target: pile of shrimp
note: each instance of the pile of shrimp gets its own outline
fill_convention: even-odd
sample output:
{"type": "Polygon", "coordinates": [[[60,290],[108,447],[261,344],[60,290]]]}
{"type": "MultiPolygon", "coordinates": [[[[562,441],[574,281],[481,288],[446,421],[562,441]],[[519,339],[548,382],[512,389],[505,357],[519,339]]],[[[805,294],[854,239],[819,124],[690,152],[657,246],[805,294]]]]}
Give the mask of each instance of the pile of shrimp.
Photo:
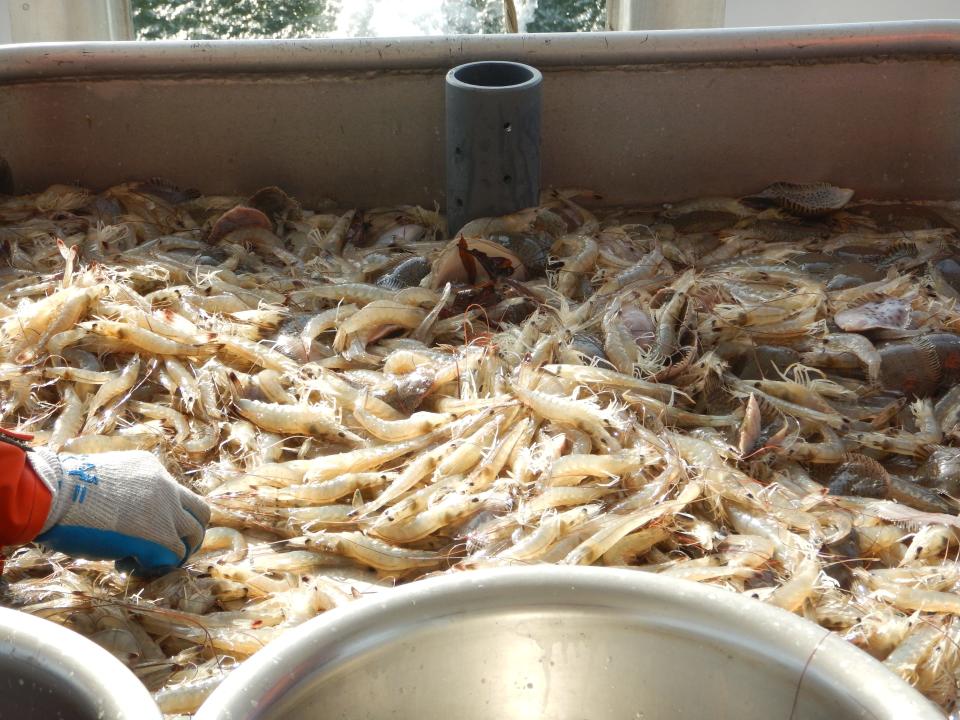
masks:
{"type": "Polygon", "coordinates": [[[95,192],[70,185],[0,201],[0,408],[2,423],[61,453],[151,449],[179,480],[208,499],[214,514],[202,548],[183,568],[155,579],[121,575],[109,563],[74,559],[33,547],[9,550],[0,603],[64,624],[96,641],[131,668],[170,716],[192,714],[228,672],[280,634],[327,610],[433,574],[521,564],[606,565],[707,583],[801,615],[863,648],[949,713],[955,711],[960,673],[960,334],[960,204],[948,202],[869,202],[833,186],[779,184],[748,198],[708,198],[649,208],[610,208],[586,191],[546,191],[540,206],[502,217],[473,220],[451,239],[438,212],[416,207],[310,211],[273,186],[248,197],[213,197],[151,179],[95,192]]]}

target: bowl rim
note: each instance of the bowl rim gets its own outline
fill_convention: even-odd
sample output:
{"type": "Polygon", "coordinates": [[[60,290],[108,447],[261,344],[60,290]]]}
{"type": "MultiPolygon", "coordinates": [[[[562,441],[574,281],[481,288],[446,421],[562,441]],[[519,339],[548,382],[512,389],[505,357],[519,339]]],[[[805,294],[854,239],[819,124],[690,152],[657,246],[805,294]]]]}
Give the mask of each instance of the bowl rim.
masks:
{"type": "Polygon", "coordinates": [[[867,713],[879,718],[911,718],[915,720],[943,720],[940,709],[876,659],[826,629],[785,610],[718,587],[629,569],[546,565],[473,570],[419,580],[328,611],[271,642],[233,671],[202,705],[194,720],[253,719],[301,680],[290,669],[307,667],[318,673],[367,648],[372,637],[382,640],[400,628],[410,629],[442,618],[497,609],[587,607],[639,614],[638,601],[693,615],[699,624],[716,635],[735,627],[743,638],[763,642],[801,672],[800,679],[809,676],[837,688],[837,692],[855,696],[867,713]]]}
{"type": "Polygon", "coordinates": [[[51,621],[14,609],[0,607],[0,650],[10,649],[17,659],[53,676],[68,676],[76,688],[83,688],[82,693],[94,702],[100,702],[101,717],[117,720],[160,720],[162,716],[150,693],[133,672],[108,651],[82,635],[51,621]]]}

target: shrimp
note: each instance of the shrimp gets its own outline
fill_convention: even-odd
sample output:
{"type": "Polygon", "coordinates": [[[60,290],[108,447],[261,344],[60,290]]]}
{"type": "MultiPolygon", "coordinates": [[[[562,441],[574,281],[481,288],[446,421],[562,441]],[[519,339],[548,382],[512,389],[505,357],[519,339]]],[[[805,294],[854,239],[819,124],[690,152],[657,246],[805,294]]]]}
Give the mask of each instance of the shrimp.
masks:
{"type": "Polygon", "coordinates": [[[618,293],[630,287],[644,282],[653,280],[658,269],[665,260],[661,247],[657,247],[650,252],[633,265],[626,268],[602,284],[596,294],[604,296],[618,293]]]}
{"type": "Polygon", "coordinates": [[[960,520],[957,516],[941,513],[917,510],[898,503],[879,500],[866,502],[862,510],[871,516],[876,516],[889,521],[902,523],[906,525],[920,526],[922,524],[941,524],[960,529],[960,520]]]}
{"type": "Polygon", "coordinates": [[[85,329],[75,327],[75,328],[58,333],[51,337],[47,343],[47,350],[51,356],[57,356],[62,354],[64,349],[79,342],[88,336],[89,332],[85,329]]]}
{"type": "Polygon", "coordinates": [[[747,384],[752,385],[765,394],[773,396],[785,401],[823,413],[832,413],[836,411],[814,390],[799,383],[789,381],[757,380],[755,381],[741,381],[747,384]]]}
{"type": "Polygon", "coordinates": [[[374,470],[399,457],[421,450],[435,442],[442,436],[442,431],[435,431],[435,433],[410,440],[357,449],[352,451],[323,456],[296,464],[295,477],[299,469],[299,477],[305,482],[313,482],[330,479],[344,473],[374,470]]]}
{"type": "Polygon", "coordinates": [[[782,412],[802,420],[817,424],[824,424],[836,430],[846,430],[849,425],[849,421],[834,410],[827,412],[820,411],[782,399],[761,391],[754,385],[749,382],[731,378],[730,382],[736,397],[747,397],[751,394],[755,395],[759,402],[762,401],[782,412]]]}
{"type": "Polygon", "coordinates": [[[72,367],[48,367],[43,370],[43,376],[48,377],[55,378],[81,384],[102,384],[114,378],[115,374],[110,372],[94,371],[72,367]]]}
{"type": "MultiPolygon", "coordinates": [[[[439,459],[453,441],[449,441],[414,459],[404,469],[379,496],[358,508],[357,514],[363,518],[398,499],[402,495],[415,487],[432,472],[436,469],[439,459]]],[[[392,519],[392,515],[385,515],[386,520],[392,519]]]]}
{"type": "Polygon", "coordinates": [[[146,438],[134,436],[87,434],[76,437],[70,438],[64,442],[61,448],[63,452],[78,454],[93,454],[106,452],[125,451],[140,449],[149,449],[159,442],[160,436],[156,435],[147,436],[146,438]]]}
{"type": "Polygon", "coordinates": [[[602,555],[603,565],[612,566],[623,566],[632,565],[631,561],[642,556],[658,544],[670,538],[670,532],[662,526],[653,526],[629,534],[619,540],[602,555]]]}
{"type": "Polygon", "coordinates": [[[931,442],[930,444],[925,437],[903,432],[888,433],[869,431],[852,431],[845,434],[847,439],[865,447],[924,459],[929,455],[931,442]]]}
{"type": "Polygon", "coordinates": [[[212,675],[171,686],[165,687],[155,693],[153,697],[161,712],[167,715],[186,714],[195,713],[209,696],[225,679],[226,675],[212,675]]]}
{"type": "Polygon", "coordinates": [[[931,561],[944,554],[948,547],[957,544],[957,536],[948,526],[940,525],[927,525],[920,528],[915,534],[908,547],[901,564],[905,565],[918,560],[931,561]]]}
{"type": "Polygon", "coordinates": [[[320,505],[332,502],[347,495],[351,495],[357,491],[381,487],[395,479],[397,474],[393,472],[356,472],[354,473],[345,473],[333,479],[321,482],[298,484],[278,490],[264,487],[258,488],[257,495],[272,504],[279,506],[303,506],[320,505]]]}
{"type": "Polygon", "coordinates": [[[199,343],[209,340],[212,336],[202,334],[196,326],[185,318],[169,309],[161,310],[153,314],[147,312],[137,307],[109,304],[105,307],[113,314],[119,315],[120,319],[138,327],[155,333],[184,344],[190,345],[199,343]]]}
{"type": "Polygon", "coordinates": [[[724,507],[730,518],[731,523],[738,533],[745,535],[757,535],[773,543],[773,556],[777,561],[790,568],[798,567],[808,556],[809,544],[796,535],[788,531],[777,522],[733,503],[725,503],[724,507]]]}
{"type": "MultiPolygon", "coordinates": [[[[6,356],[8,360],[22,363],[31,359],[33,355],[29,348],[35,345],[40,338],[48,342],[51,336],[63,331],[73,323],[60,322],[58,316],[65,303],[76,310],[76,305],[69,302],[78,297],[85,297],[86,290],[79,288],[64,288],[45,298],[32,303],[27,300],[21,301],[13,314],[8,316],[0,327],[0,336],[13,341],[6,356]],[[46,332],[52,322],[58,331],[49,335],[46,332]]],[[[83,311],[82,307],[75,313],[71,311],[70,316],[77,314],[77,320],[83,311]]]]}
{"type": "Polygon", "coordinates": [[[687,293],[693,284],[694,278],[694,272],[690,269],[673,284],[673,295],[660,311],[656,329],[654,346],[659,357],[670,358],[677,352],[679,327],[682,321],[687,303],[687,293]]]}
{"type": "Polygon", "coordinates": [[[825,464],[839,463],[844,459],[845,450],[839,437],[829,426],[823,425],[818,428],[819,432],[823,441],[817,443],[799,440],[787,443],[783,443],[775,449],[776,453],[784,457],[794,460],[812,463],[825,464]]]}
{"type": "MultiPolygon", "coordinates": [[[[245,657],[256,653],[279,635],[279,630],[273,627],[259,626],[243,628],[221,628],[209,627],[209,616],[195,616],[181,612],[167,611],[163,614],[172,614],[171,618],[153,617],[150,613],[140,610],[135,610],[141,617],[140,621],[145,629],[155,634],[169,636],[202,645],[209,645],[216,649],[245,657]]],[[[248,623],[254,623],[253,617],[249,616],[248,623]]]]}
{"type": "Polygon", "coordinates": [[[336,328],[343,320],[354,314],[359,310],[358,306],[352,303],[345,303],[321,312],[313,316],[304,326],[300,336],[307,348],[320,334],[336,328]]]}
{"type": "Polygon", "coordinates": [[[179,342],[129,323],[101,320],[96,321],[79,323],[78,327],[93,333],[120,340],[142,351],[157,355],[168,355],[199,356],[216,350],[216,345],[208,342],[189,344],[179,342]]]}
{"type": "Polygon", "coordinates": [[[350,527],[352,523],[351,518],[353,507],[349,505],[339,504],[294,508],[281,508],[276,511],[277,515],[285,520],[276,527],[285,533],[293,530],[295,535],[300,532],[311,532],[319,530],[330,529],[342,530],[350,527]]]}
{"type": "Polygon", "coordinates": [[[295,550],[280,553],[274,552],[264,555],[258,555],[251,559],[251,565],[255,571],[263,573],[295,573],[300,574],[312,572],[321,567],[329,567],[348,564],[342,558],[336,555],[304,550],[295,550]]]}
{"type": "Polygon", "coordinates": [[[274,370],[280,373],[296,374],[298,370],[297,364],[279,352],[267,348],[253,341],[235,336],[224,335],[218,338],[223,352],[235,356],[252,365],[274,370]]]}
{"type": "Polygon", "coordinates": [[[911,630],[883,662],[888,668],[907,680],[914,678],[919,667],[943,635],[942,623],[934,619],[926,619],[922,621],[916,619],[911,630]]]}
{"type": "Polygon", "coordinates": [[[239,562],[247,557],[248,551],[248,543],[243,534],[234,529],[223,527],[215,527],[207,530],[197,556],[194,557],[193,562],[201,562],[204,554],[225,549],[230,549],[231,553],[221,558],[221,562],[232,563],[239,562]]]}
{"type": "Polygon", "coordinates": [[[449,303],[453,295],[452,286],[450,282],[446,283],[439,299],[435,305],[425,317],[411,335],[411,339],[427,342],[433,337],[433,329],[440,315],[449,303]]]}
{"type": "Polygon", "coordinates": [[[636,343],[621,321],[617,317],[619,306],[615,303],[613,307],[605,312],[602,319],[602,327],[604,331],[604,351],[606,356],[618,372],[632,376],[637,358],[638,349],[636,343]]]}
{"type": "Polygon", "coordinates": [[[39,355],[47,345],[52,337],[73,327],[86,312],[89,306],[102,292],[102,287],[92,288],[69,288],[68,295],[60,307],[55,317],[51,318],[49,323],[30,349],[19,353],[16,357],[17,362],[27,362],[39,355]]]}
{"type": "Polygon", "coordinates": [[[514,384],[513,390],[519,400],[539,416],[559,424],[571,424],[584,430],[600,440],[602,444],[612,451],[620,450],[620,444],[603,427],[612,417],[609,411],[604,411],[589,401],[558,397],[534,390],[530,390],[514,384]]]}
{"type": "Polygon", "coordinates": [[[591,270],[597,262],[599,251],[596,241],[585,235],[562,237],[557,243],[562,244],[573,242],[579,245],[578,249],[564,261],[563,267],[559,271],[557,283],[557,290],[564,295],[571,296],[573,290],[578,286],[581,276],[591,270]]]}
{"type": "Polygon", "coordinates": [[[505,504],[500,493],[468,494],[453,492],[448,494],[435,504],[418,513],[416,517],[378,524],[370,530],[383,539],[395,543],[408,543],[423,539],[437,531],[480,511],[491,502],[500,505],[505,504]]]}
{"type": "Polygon", "coordinates": [[[332,438],[337,441],[362,444],[363,440],[336,421],[333,409],[322,405],[285,405],[235,398],[233,402],[235,408],[241,415],[259,427],[272,432],[332,438]]]}
{"type": "MultiPolygon", "coordinates": [[[[352,407],[357,401],[361,392],[355,385],[351,384],[328,370],[319,368],[319,373],[315,376],[301,382],[302,388],[306,391],[316,391],[326,398],[346,407],[352,407]]],[[[376,397],[369,397],[367,401],[368,409],[380,418],[390,420],[402,419],[403,415],[396,409],[376,397]]]]}
{"type": "Polygon", "coordinates": [[[631,452],[621,452],[613,455],[574,454],[564,456],[554,461],[544,479],[546,484],[552,486],[566,486],[577,485],[586,477],[601,477],[606,478],[619,475],[635,468],[644,461],[641,455],[631,452]]]}
{"type": "Polygon", "coordinates": [[[684,215],[700,212],[717,212],[726,213],[739,218],[746,218],[756,215],[757,211],[749,207],[736,199],[723,197],[710,197],[687,200],[670,206],[660,214],[665,218],[671,219],[678,218],[684,215]]]}
{"type": "Polygon", "coordinates": [[[954,673],[958,656],[957,642],[960,629],[956,618],[946,622],[940,639],[917,669],[917,686],[928,699],[941,706],[948,706],[956,701],[957,691],[954,673]]]}
{"type": "Polygon", "coordinates": [[[198,388],[200,401],[198,411],[204,416],[214,420],[219,420],[223,418],[223,413],[220,409],[217,387],[217,375],[221,370],[226,375],[225,369],[216,359],[210,359],[196,371],[198,388]]]}
{"type": "Polygon", "coordinates": [[[315,533],[305,537],[305,548],[312,550],[320,550],[344,555],[372,568],[387,572],[400,572],[413,569],[420,569],[436,567],[444,561],[444,556],[439,553],[431,551],[406,549],[397,547],[354,531],[337,533],[327,532],[315,533]]]}
{"type": "Polygon", "coordinates": [[[0,198],[0,365],[0,411],[5,424],[63,452],[92,453],[154,447],[183,465],[191,486],[208,497],[212,517],[203,547],[184,569],[133,587],[107,563],[73,560],[22,547],[7,558],[2,594],[8,604],[64,624],[100,642],[138,672],[167,710],[192,712],[221,672],[300,623],[388,584],[475,568],[544,563],[615,566],[714,584],[804,616],[868,651],[945,708],[956,698],[960,534],[960,338],[957,203],[865,202],[814,220],[751,206],[757,198],[694,201],[679,208],[605,208],[595,217],[568,201],[580,191],[553,192],[542,207],[475,222],[465,256],[443,234],[437,213],[406,207],[314,214],[274,187],[243,197],[202,197],[149,180],[98,193],[56,187],[24,198],[0,198]],[[471,267],[490,282],[446,283],[471,267]]]}
{"type": "Polygon", "coordinates": [[[752,452],[755,447],[761,431],[761,419],[759,406],[753,393],[750,393],[746,406],[744,417],[738,437],[738,446],[741,456],[745,456],[752,452]]]}
{"type": "Polygon", "coordinates": [[[767,602],[789,611],[796,611],[814,592],[816,582],[820,573],[820,563],[814,558],[806,558],[799,565],[789,580],[781,585],[767,598],[767,602]]]}
{"type": "Polygon", "coordinates": [[[895,526],[887,525],[878,525],[874,526],[857,526],[857,538],[861,552],[868,557],[881,557],[887,565],[897,565],[901,563],[906,554],[906,548],[901,541],[905,537],[906,533],[895,526]]]}
{"type": "Polygon", "coordinates": [[[438,464],[436,470],[438,475],[447,477],[466,473],[475,466],[482,456],[484,449],[505,422],[505,418],[495,417],[482,425],[469,436],[453,443],[453,447],[438,464]]]}
{"type": "Polygon", "coordinates": [[[290,301],[296,305],[303,305],[305,301],[312,299],[319,299],[335,301],[339,303],[355,303],[359,305],[366,305],[372,302],[381,301],[393,301],[397,293],[391,289],[363,283],[340,283],[330,285],[318,286],[296,291],[290,294],[290,301]]]}
{"type": "Polygon", "coordinates": [[[409,439],[431,431],[435,428],[451,421],[453,416],[447,413],[416,412],[407,419],[399,420],[382,420],[366,410],[367,393],[365,390],[358,399],[353,409],[354,417],[367,432],[381,440],[394,441],[409,439]]]}
{"type": "Polygon", "coordinates": [[[533,423],[530,418],[524,418],[507,432],[503,438],[493,449],[487,458],[464,479],[463,486],[473,492],[488,488],[493,482],[506,464],[521,438],[527,436],[533,423]]]}
{"type": "Polygon", "coordinates": [[[902,610],[911,611],[934,612],[949,613],[955,615],[960,615],[960,597],[956,593],[918,589],[885,583],[879,583],[875,581],[874,585],[877,589],[876,593],[879,598],[902,610]]]}
{"type": "Polygon", "coordinates": [[[561,486],[548,488],[526,502],[522,507],[524,514],[535,515],[553,508],[562,507],[587,505],[613,492],[610,488],[590,486],[580,487],[569,487],[561,486]]]}
{"type": "Polygon", "coordinates": [[[664,502],[652,508],[647,508],[627,516],[610,518],[602,528],[581,543],[562,560],[562,564],[591,564],[608,551],[620,540],[649,522],[677,513],[699,497],[702,488],[696,483],[690,483],[685,486],[676,500],[664,502]]]}
{"type": "Polygon", "coordinates": [[[862,335],[855,333],[835,333],[826,335],[820,342],[829,351],[842,352],[848,352],[857,357],[866,369],[868,379],[872,385],[879,385],[881,374],[881,355],[869,340],[862,335]]]}
{"type": "Polygon", "coordinates": [[[743,566],[757,569],[763,566],[773,557],[776,545],[768,538],[757,535],[739,534],[732,534],[723,539],[723,553],[728,566],[743,566]]]}
{"type": "Polygon", "coordinates": [[[180,361],[174,358],[167,358],[164,362],[165,368],[175,382],[182,399],[185,408],[188,413],[193,413],[193,409],[200,400],[200,389],[195,378],[180,361]]]}
{"type": "Polygon", "coordinates": [[[617,372],[598,367],[562,364],[543,365],[542,370],[545,374],[554,376],[580,384],[595,385],[633,390],[645,396],[671,403],[675,398],[681,398],[692,402],[691,398],[684,392],[670,385],[645,381],[617,372]]]}
{"type": "Polygon", "coordinates": [[[426,312],[422,309],[388,300],[377,300],[367,305],[340,323],[332,346],[339,352],[346,350],[350,338],[363,332],[385,327],[398,327],[410,329],[415,329],[425,320],[426,312]]]}
{"type": "Polygon", "coordinates": [[[628,404],[640,406],[644,412],[655,416],[663,422],[682,427],[728,427],[737,425],[741,422],[741,418],[738,414],[718,415],[705,415],[681,409],[653,398],[634,395],[629,392],[625,392],[622,397],[628,404]]]}
{"type": "Polygon", "coordinates": [[[83,416],[85,405],[70,385],[64,387],[63,408],[54,425],[53,430],[47,442],[48,447],[54,452],[58,452],[68,440],[79,435],[83,422],[83,416]]]}
{"type": "Polygon", "coordinates": [[[533,561],[539,558],[558,539],[564,536],[593,519],[599,516],[601,509],[599,505],[585,505],[558,513],[552,512],[541,517],[539,526],[523,538],[499,553],[494,557],[515,561],[533,561]]]}
{"type": "Polygon", "coordinates": [[[174,439],[175,443],[183,443],[190,436],[190,427],[186,419],[183,415],[172,408],[154,403],[148,403],[137,401],[133,401],[128,404],[131,410],[147,417],[161,420],[166,422],[172,426],[176,431],[176,435],[174,439]]]}
{"type": "Polygon", "coordinates": [[[259,372],[256,376],[255,380],[257,385],[267,398],[272,402],[276,404],[295,404],[296,400],[283,386],[282,380],[282,376],[274,370],[266,369],[259,372]]]}

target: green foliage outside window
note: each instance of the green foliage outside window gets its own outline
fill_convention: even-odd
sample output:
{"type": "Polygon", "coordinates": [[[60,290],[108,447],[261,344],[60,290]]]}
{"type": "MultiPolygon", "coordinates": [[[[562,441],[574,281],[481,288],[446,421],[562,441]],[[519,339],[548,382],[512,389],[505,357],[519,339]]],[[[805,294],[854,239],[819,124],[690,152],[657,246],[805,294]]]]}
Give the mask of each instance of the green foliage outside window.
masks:
{"type": "Polygon", "coordinates": [[[338,0],[133,0],[134,24],[138,39],[148,40],[167,39],[275,38],[293,38],[319,36],[334,29],[339,5],[338,0]]]}
{"type": "MultiPolygon", "coordinates": [[[[282,38],[321,37],[335,30],[342,0],[133,0],[134,23],[139,40],[177,39],[282,38]]],[[[566,32],[603,30],[606,0],[538,0],[536,7],[526,26],[527,32],[566,32]]],[[[447,33],[503,33],[503,0],[442,0],[443,31],[447,33]]],[[[349,28],[349,34],[365,34],[366,22],[360,22],[358,26],[349,28]]],[[[369,0],[368,16],[372,13],[375,0],[369,0]]],[[[402,0],[379,0],[383,2],[402,2],[402,0]]],[[[519,9],[523,4],[522,0],[516,0],[519,9]]]]}

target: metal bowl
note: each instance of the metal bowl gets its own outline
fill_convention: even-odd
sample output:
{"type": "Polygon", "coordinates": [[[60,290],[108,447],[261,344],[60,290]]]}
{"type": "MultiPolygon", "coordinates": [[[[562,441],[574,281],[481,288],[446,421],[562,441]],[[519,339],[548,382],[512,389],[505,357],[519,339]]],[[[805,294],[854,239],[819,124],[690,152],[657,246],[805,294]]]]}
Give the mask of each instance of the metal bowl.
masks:
{"type": "Polygon", "coordinates": [[[147,690],[129,670],[108,652],[84,637],[54,623],[16,611],[0,608],[0,718],[15,718],[19,720],[53,720],[59,718],[75,720],[160,720],[161,715],[147,690]]]}
{"type": "Polygon", "coordinates": [[[875,660],[829,632],[795,615],[719,589],[627,569],[541,567],[463,573],[418,582],[325,614],[266,647],[229,676],[202,707],[195,720],[349,719],[472,720],[496,718],[514,720],[638,720],[724,718],[739,720],[850,720],[943,720],[940,710],[875,660]]]}

